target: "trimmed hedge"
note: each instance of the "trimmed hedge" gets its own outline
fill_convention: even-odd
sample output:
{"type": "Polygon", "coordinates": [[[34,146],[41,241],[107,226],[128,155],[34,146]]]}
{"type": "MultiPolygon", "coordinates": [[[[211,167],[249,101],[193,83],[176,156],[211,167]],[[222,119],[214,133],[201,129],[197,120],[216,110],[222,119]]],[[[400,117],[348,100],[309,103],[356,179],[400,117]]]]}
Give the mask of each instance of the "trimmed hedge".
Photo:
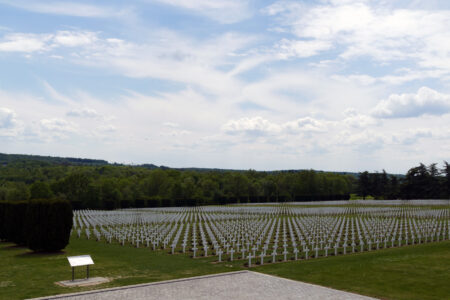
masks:
{"type": "Polygon", "coordinates": [[[27,236],[27,244],[28,248],[34,251],[58,251],[65,248],[69,244],[70,233],[73,223],[73,214],[71,205],[68,201],[56,200],[51,201],[45,200],[34,200],[29,203],[26,216],[25,229],[27,236]]]}
{"type": "Polygon", "coordinates": [[[58,251],[64,249],[67,245],[69,241],[71,228],[72,228],[73,216],[71,204],[67,201],[59,200],[32,200],[28,202],[18,201],[0,202],[0,238],[20,245],[26,246],[34,251],[58,251]]]}
{"type": "Polygon", "coordinates": [[[5,228],[6,236],[7,240],[21,246],[26,246],[26,237],[24,229],[24,225],[26,220],[26,214],[27,206],[28,202],[22,201],[16,201],[14,202],[8,202],[5,212],[5,228]]]}
{"type": "Polygon", "coordinates": [[[6,224],[5,220],[6,216],[5,210],[7,205],[6,202],[1,202],[0,200],[0,240],[5,240],[7,237],[5,225],[6,224]]]}

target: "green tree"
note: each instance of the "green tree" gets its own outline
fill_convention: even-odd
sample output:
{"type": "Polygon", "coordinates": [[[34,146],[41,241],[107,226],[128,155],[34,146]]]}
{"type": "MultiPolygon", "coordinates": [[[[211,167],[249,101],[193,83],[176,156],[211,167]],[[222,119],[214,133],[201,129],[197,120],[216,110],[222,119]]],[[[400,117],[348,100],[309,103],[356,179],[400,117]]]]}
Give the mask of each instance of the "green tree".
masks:
{"type": "Polygon", "coordinates": [[[46,182],[42,182],[38,181],[38,182],[33,183],[30,188],[31,197],[29,198],[34,199],[48,199],[52,197],[53,195],[52,191],[48,183],[46,182]]]}
{"type": "Polygon", "coordinates": [[[366,170],[365,172],[359,173],[358,184],[358,193],[365,199],[369,192],[370,186],[369,174],[366,170]]]}
{"type": "Polygon", "coordinates": [[[449,199],[450,199],[450,164],[446,161],[445,160],[444,165],[443,173],[445,176],[444,185],[445,197],[449,199]]]}

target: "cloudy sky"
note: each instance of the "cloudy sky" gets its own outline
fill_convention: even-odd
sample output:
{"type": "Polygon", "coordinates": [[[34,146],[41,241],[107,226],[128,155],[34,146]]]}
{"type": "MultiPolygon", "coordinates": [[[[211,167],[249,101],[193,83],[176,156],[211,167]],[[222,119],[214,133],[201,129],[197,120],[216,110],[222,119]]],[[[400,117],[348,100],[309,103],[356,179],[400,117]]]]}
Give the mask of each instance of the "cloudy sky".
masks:
{"type": "Polygon", "coordinates": [[[266,170],[307,168],[341,171],[385,170],[389,172],[404,172],[421,162],[426,164],[450,160],[450,2],[433,0],[421,1],[320,0],[316,1],[190,0],[82,1],[0,0],[0,152],[95,158],[124,163],[151,163],[176,167],[212,167],[266,170]]]}

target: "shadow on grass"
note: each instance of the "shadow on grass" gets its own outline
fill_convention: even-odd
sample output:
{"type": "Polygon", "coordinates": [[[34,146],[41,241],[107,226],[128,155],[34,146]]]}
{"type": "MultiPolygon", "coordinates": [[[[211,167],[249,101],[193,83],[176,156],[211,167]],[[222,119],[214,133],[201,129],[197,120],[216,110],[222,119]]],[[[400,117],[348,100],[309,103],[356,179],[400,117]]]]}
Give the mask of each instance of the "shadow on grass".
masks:
{"type": "Polygon", "coordinates": [[[33,251],[28,248],[28,247],[21,245],[14,244],[10,242],[0,242],[0,251],[18,251],[22,250],[23,252],[19,253],[14,256],[19,257],[41,257],[50,256],[61,255],[66,254],[66,251],[62,250],[58,251],[33,251]]]}
{"type": "Polygon", "coordinates": [[[40,251],[35,252],[26,248],[23,249],[29,250],[27,252],[18,254],[16,255],[15,256],[19,258],[24,257],[40,257],[57,256],[62,255],[67,253],[64,251],[56,251],[52,252],[40,251]]]}
{"type": "Polygon", "coordinates": [[[29,249],[25,246],[13,244],[9,242],[1,242],[0,245],[0,251],[11,251],[16,250],[14,251],[21,250],[25,250],[29,249]]]}

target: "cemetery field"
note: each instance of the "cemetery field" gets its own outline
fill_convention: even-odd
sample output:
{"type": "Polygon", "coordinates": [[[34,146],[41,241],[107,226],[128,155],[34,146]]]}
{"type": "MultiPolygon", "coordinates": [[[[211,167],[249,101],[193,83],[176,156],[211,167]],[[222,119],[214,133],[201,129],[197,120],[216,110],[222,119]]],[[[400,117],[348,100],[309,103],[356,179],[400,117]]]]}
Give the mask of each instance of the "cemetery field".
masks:
{"type": "MultiPolygon", "coordinates": [[[[34,254],[25,249],[4,243],[0,243],[0,299],[11,299],[33,297],[86,290],[86,288],[70,289],[55,286],[55,282],[72,278],[66,256],[90,254],[96,263],[91,270],[91,277],[99,276],[110,278],[111,282],[95,287],[102,288],[166,280],[239,270],[248,268],[257,271],[385,299],[449,299],[450,263],[450,207],[438,203],[424,206],[421,201],[412,206],[392,201],[392,206],[355,205],[345,206],[320,205],[316,206],[286,205],[260,205],[154,208],[107,211],[95,210],[79,210],[74,213],[70,242],[64,253],[50,254],[34,254]]],[[[77,278],[83,278],[85,269],[77,270],[77,278]]]]}
{"type": "MultiPolygon", "coordinates": [[[[100,243],[90,240],[73,238],[64,253],[54,254],[31,254],[27,249],[13,246],[8,243],[0,243],[0,299],[20,299],[100,288],[112,287],[156,281],[246,269],[239,261],[217,264],[210,258],[193,259],[183,255],[171,255],[163,251],[154,252],[144,248],[137,249],[100,243]],[[71,275],[66,256],[90,253],[97,264],[91,268],[91,275],[115,278],[112,282],[89,288],[62,288],[53,283],[57,281],[70,279],[71,275]]],[[[282,262],[268,265],[252,267],[251,270],[292,279],[385,299],[449,299],[450,291],[450,241],[426,244],[349,255],[293,262],[282,262]]],[[[84,269],[79,269],[76,274],[79,278],[84,276],[84,269]]]]}

